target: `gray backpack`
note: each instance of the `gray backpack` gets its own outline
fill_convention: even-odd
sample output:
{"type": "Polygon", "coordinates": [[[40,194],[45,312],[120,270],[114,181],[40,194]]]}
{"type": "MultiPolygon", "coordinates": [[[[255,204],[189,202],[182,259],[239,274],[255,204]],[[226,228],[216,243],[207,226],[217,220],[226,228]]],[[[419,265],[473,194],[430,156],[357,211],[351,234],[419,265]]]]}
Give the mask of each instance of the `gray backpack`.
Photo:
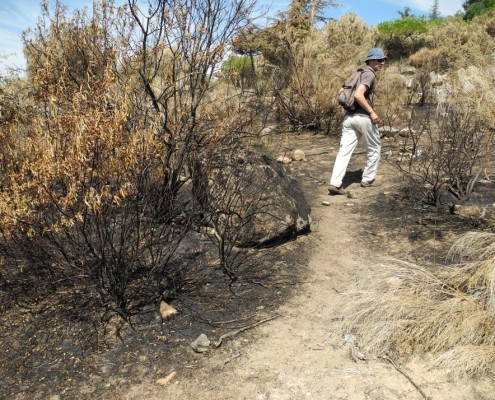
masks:
{"type": "Polygon", "coordinates": [[[355,92],[361,80],[361,75],[365,68],[359,68],[355,73],[345,80],[345,81],[338,93],[338,103],[347,111],[354,111],[355,109],[354,98],[355,92]]]}

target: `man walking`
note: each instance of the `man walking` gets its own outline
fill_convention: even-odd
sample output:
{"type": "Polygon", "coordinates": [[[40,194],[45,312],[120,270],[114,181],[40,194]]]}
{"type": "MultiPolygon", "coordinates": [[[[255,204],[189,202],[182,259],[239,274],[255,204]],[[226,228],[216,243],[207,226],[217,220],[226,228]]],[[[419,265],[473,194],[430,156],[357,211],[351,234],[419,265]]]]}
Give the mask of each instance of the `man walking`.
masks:
{"type": "Polygon", "coordinates": [[[361,186],[366,187],[372,186],[377,170],[380,158],[381,146],[378,126],[379,118],[373,107],[373,102],[376,78],[374,74],[383,67],[386,59],[387,58],[381,48],[372,48],[368,52],[361,78],[355,93],[355,110],[346,114],[343,121],[342,133],[339,150],[334,165],[329,187],[329,193],[333,195],[345,195],[346,191],[342,187],[342,182],[349,162],[353,152],[357,146],[359,138],[363,135],[366,145],[366,151],[367,161],[362,175],[361,186]]]}

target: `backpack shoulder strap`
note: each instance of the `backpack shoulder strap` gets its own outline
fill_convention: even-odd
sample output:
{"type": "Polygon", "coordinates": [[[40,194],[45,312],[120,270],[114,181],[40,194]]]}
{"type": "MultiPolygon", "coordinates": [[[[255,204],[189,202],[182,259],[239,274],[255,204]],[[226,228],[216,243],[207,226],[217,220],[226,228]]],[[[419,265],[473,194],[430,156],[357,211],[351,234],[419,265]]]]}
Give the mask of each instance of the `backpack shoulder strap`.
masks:
{"type": "MultiPolygon", "coordinates": [[[[371,67],[367,65],[366,65],[361,69],[364,71],[371,71],[376,78],[376,73],[374,69],[371,67]]],[[[369,91],[369,96],[373,96],[375,92],[375,81],[373,81],[373,82],[370,88],[369,87],[370,93],[369,91]]]]}
{"type": "Polygon", "coordinates": [[[363,73],[363,68],[358,68],[353,74],[347,78],[343,85],[343,87],[351,88],[352,87],[357,86],[357,83],[359,83],[361,79],[362,71],[363,73]]]}
{"type": "Polygon", "coordinates": [[[374,76],[375,75],[376,77],[376,73],[375,70],[371,67],[367,65],[363,66],[365,67],[358,69],[364,72],[366,70],[368,70],[372,72],[374,76]]]}

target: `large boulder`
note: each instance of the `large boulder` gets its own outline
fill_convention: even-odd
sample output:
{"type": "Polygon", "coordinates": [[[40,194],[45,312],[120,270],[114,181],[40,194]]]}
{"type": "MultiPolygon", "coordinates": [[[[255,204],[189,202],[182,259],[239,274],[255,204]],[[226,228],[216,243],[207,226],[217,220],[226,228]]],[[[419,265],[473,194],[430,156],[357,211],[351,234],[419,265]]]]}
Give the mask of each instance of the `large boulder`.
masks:
{"type": "Polygon", "coordinates": [[[309,230],[311,222],[311,210],[303,193],[296,182],[290,175],[288,169],[268,156],[244,149],[234,152],[219,152],[209,166],[208,173],[207,196],[210,212],[209,219],[220,237],[228,240],[240,247],[245,247],[271,244],[309,230]]]}

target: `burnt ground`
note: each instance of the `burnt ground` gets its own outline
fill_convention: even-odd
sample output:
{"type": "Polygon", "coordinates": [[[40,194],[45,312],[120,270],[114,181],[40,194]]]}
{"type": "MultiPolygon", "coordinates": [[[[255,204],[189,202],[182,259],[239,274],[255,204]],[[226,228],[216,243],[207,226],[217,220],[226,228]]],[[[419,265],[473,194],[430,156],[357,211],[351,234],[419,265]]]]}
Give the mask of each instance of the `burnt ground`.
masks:
{"type": "Polygon", "coordinates": [[[120,392],[127,385],[137,384],[143,381],[156,380],[159,376],[157,372],[175,365],[193,366],[198,360],[188,345],[202,333],[217,340],[222,334],[256,322],[264,309],[276,309],[290,294],[291,289],[298,281],[306,263],[303,252],[298,250],[301,242],[290,241],[270,248],[249,251],[239,267],[239,278],[234,282],[216,266],[207,267],[211,270],[202,275],[201,283],[195,282],[185,286],[175,295],[171,305],[179,311],[178,315],[168,320],[162,320],[158,312],[158,305],[136,319],[132,327],[124,325],[117,320],[108,322],[105,333],[77,320],[50,304],[55,298],[44,299],[34,308],[22,305],[2,314],[0,351],[4,355],[1,370],[4,384],[0,386],[0,398],[45,399],[55,394],[61,398],[108,398],[108,393],[120,392]],[[92,382],[88,388],[88,376],[92,382]]]}
{"type": "MultiPolygon", "coordinates": [[[[353,252],[361,248],[369,255],[386,255],[416,262],[443,262],[447,250],[458,235],[470,229],[492,230],[492,226],[478,219],[466,220],[450,214],[448,204],[442,208],[426,207],[408,190],[404,180],[384,157],[381,165],[376,187],[369,190],[359,188],[360,170],[364,157],[363,149],[358,146],[344,184],[351,193],[349,198],[326,196],[326,185],[338,146],[338,138],[309,134],[283,133],[274,138],[275,145],[264,149],[275,157],[299,149],[305,150],[306,160],[289,164],[293,174],[315,210],[311,233],[269,248],[251,250],[240,268],[239,279],[233,282],[217,268],[212,267],[203,277],[202,283],[176,295],[171,304],[180,311],[178,315],[164,322],[159,316],[157,308],[153,308],[132,327],[109,326],[109,331],[104,334],[76,321],[64,319],[63,313],[50,307],[50,299],[46,299],[38,309],[16,307],[2,314],[0,351],[3,355],[1,370],[4,384],[0,386],[0,399],[80,399],[161,398],[156,394],[129,395],[132,388],[155,385],[155,381],[173,371],[185,382],[194,378],[208,363],[209,355],[198,355],[191,350],[190,343],[204,332],[214,343],[223,335],[232,333],[232,344],[241,339],[244,345],[257,342],[255,323],[277,317],[280,308],[295,297],[311,276],[308,265],[321,246],[333,246],[318,237],[325,212],[339,213],[339,222],[335,227],[356,238],[355,248],[345,249],[341,257],[354,257],[353,252]],[[321,205],[323,197],[330,205],[321,205]]],[[[226,387],[224,395],[200,396],[204,398],[265,398],[244,393],[236,397],[226,387]]],[[[384,153],[398,149],[393,138],[384,141],[384,153]]],[[[492,183],[486,183],[482,191],[487,199],[495,192],[492,183]]],[[[196,398],[186,390],[181,398],[196,398]]],[[[217,379],[215,371],[206,377],[213,381],[217,379]]],[[[225,362],[231,364],[238,355],[234,354],[225,362]]],[[[341,236],[344,232],[335,231],[334,235],[341,236]]]]}

